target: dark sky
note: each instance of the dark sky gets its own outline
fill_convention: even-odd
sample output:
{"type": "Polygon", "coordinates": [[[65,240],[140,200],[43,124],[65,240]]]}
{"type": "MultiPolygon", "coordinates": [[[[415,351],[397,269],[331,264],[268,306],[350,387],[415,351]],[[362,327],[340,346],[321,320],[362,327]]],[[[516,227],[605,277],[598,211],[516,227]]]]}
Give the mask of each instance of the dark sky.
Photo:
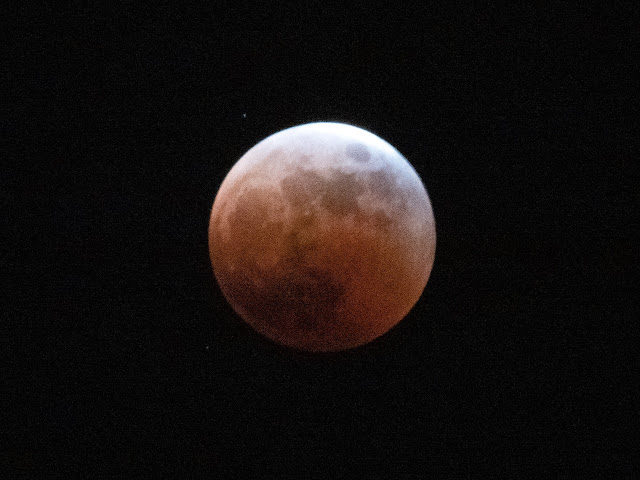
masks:
{"type": "Polygon", "coordinates": [[[301,479],[330,470],[323,478],[373,478],[387,469],[397,479],[419,474],[474,476],[533,473],[566,476],[578,471],[638,475],[638,466],[630,461],[632,422],[638,413],[636,314],[629,277],[633,263],[629,229],[639,224],[631,190],[632,138],[637,132],[637,12],[556,5],[549,9],[397,6],[388,11],[322,4],[279,9],[156,6],[150,11],[126,2],[98,6],[85,0],[68,9],[15,7],[2,17],[2,172],[0,180],[3,240],[2,269],[9,274],[2,324],[8,327],[3,393],[8,392],[9,441],[1,451],[2,463],[17,472],[77,473],[84,478],[163,474],[180,476],[294,472],[301,479]],[[428,189],[436,220],[438,240],[434,269],[422,298],[401,325],[368,346],[341,354],[305,355],[273,345],[244,327],[218,291],[208,258],[207,227],[214,196],[227,171],[252,145],[280,129],[313,121],[341,121],[369,129],[395,146],[413,164],[428,189]]]}

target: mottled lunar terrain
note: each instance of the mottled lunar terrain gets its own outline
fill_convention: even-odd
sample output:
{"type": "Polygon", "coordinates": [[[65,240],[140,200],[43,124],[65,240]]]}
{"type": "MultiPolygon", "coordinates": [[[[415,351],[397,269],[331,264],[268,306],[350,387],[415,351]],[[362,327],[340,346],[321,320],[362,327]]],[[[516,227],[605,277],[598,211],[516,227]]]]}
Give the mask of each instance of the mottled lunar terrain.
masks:
{"type": "Polygon", "coordinates": [[[308,351],[336,351],[363,345],[385,333],[405,316],[421,296],[430,274],[435,254],[435,222],[427,192],[416,172],[402,155],[384,140],[362,129],[340,123],[313,123],[287,129],[270,136],[248,151],[233,167],[221,185],[213,206],[209,229],[209,249],[214,272],[224,295],[239,315],[258,332],[283,345],[308,351]]]}

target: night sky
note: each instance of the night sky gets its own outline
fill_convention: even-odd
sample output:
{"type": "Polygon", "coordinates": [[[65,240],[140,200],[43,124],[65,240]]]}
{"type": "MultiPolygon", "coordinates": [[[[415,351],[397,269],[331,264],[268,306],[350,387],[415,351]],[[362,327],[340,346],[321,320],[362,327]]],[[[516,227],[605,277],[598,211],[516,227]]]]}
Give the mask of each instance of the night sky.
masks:
{"type": "Polygon", "coordinates": [[[278,476],[287,471],[301,478],[374,478],[386,471],[396,479],[418,475],[571,475],[577,472],[639,474],[630,439],[638,415],[637,304],[629,277],[634,263],[629,229],[638,225],[629,172],[638,157],[630,145],[640,127],[632,87],[637,89],[637,11],[575,8],[560,4],[548,9],[397,6],[388,11],[320,3],[287,9],[269,8],[157,6],[150,11],[122,1],[100,6],[87,0],[67,9],[13,7],[2,19],[2,167],[0,186],[4,281],[3,396],[9,422],[0,460],[14,474],[102,476],[278,476]],[[434,267],[423,296],[403,322],[368,346],[342,353],[314,355],[287,350],[261,338],[242,323],[224,299],[213,276],[206,245],[209,214],[217,190],[232,165],[258,141],[284,128],[315,121],[342,121],[370,130],[396,147],[416,169],[428,191],[436,218],[437,246],[434,267]]]}

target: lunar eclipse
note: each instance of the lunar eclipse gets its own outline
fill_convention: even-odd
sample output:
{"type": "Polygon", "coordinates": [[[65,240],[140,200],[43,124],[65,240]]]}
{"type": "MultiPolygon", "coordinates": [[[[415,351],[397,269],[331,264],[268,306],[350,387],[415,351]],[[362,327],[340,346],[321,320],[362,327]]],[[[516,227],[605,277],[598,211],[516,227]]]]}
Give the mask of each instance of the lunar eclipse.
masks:
{"type": "Polygon", "coordinates": [[[231,169],[222,183],[213,203],[209,226],[209,252],[216,279],[226,299],[243,320],[258,332],[273,341],[295,349],[317,352],[339,351],[361,346],[384,334],[403,319],[422,295],[433,266],[436,241],[434,216],[425,186],[410,163],[390,144],[368,131],[347,124],[322,122],[296,126],[271,135],[250,149],[231,169]]]}

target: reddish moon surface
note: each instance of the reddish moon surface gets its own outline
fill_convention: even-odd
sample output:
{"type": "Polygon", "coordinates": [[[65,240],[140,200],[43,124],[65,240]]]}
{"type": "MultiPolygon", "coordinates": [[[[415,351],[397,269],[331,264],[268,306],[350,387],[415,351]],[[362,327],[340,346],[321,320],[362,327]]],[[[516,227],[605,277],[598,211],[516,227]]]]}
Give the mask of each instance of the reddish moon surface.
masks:
{"type": "Polygon", "coordinates": [[[436,241],[434,216],[426,189],[412,166],[395,148],[374,134],[350,125],[324,122],[300,125],[273,134],[250,149],[231,169],[221,185],[213,204],[209,228],[209,252],[215,276],[226,299],[243,320],[259,333],[280,344],[297,349],[316,352],[345,350],[365,344],[380,336],[402,320],[422,295],[433,265],[436,241]]]}

